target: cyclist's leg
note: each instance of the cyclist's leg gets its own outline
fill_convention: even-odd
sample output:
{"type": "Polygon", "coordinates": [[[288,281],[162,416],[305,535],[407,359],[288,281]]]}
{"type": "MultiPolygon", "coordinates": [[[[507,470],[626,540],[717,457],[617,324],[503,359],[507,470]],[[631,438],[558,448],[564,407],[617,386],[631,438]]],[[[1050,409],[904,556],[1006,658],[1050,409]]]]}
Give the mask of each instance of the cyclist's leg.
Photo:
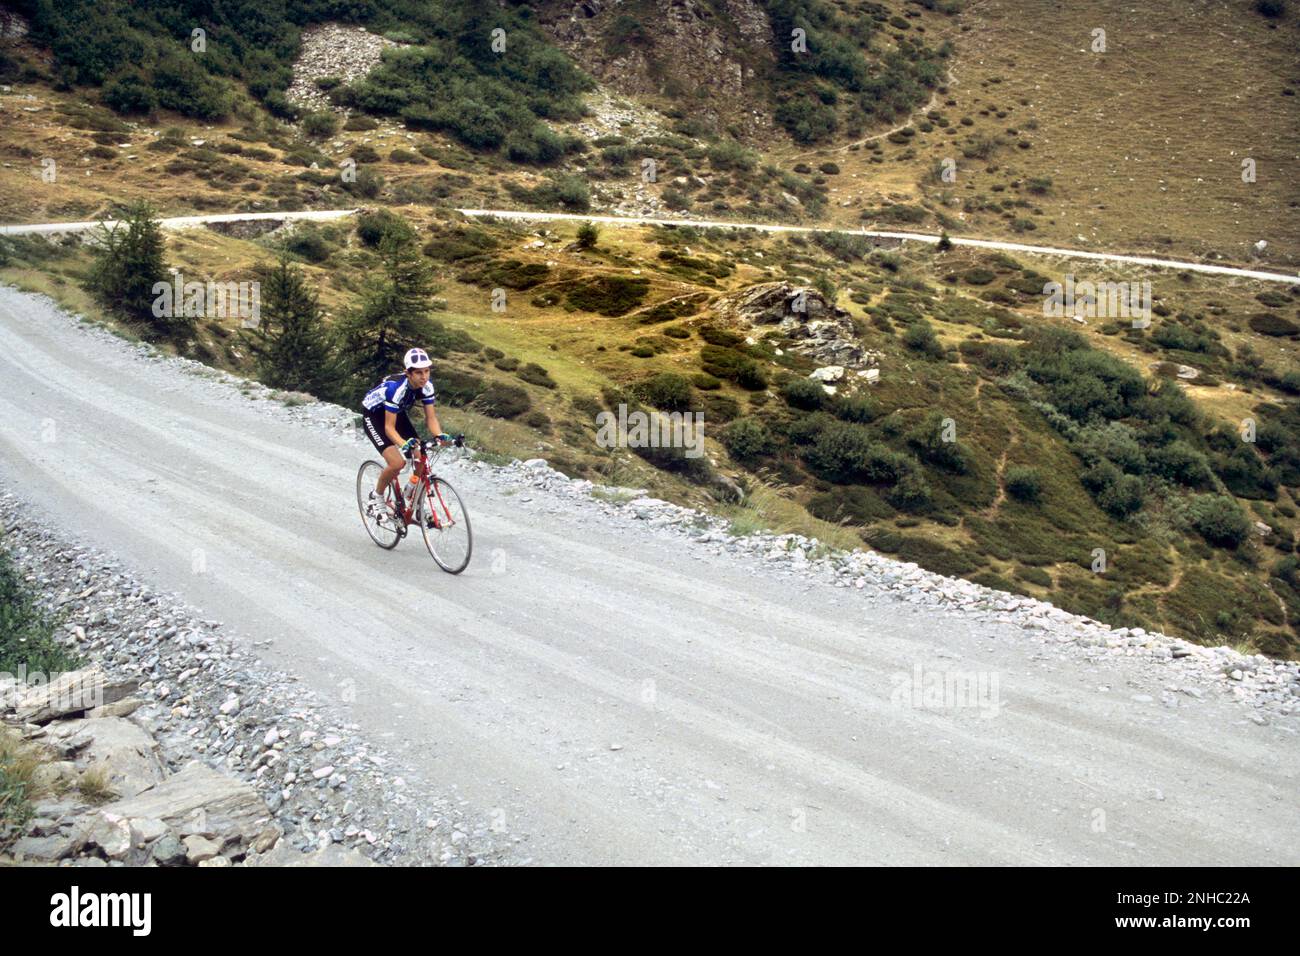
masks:
{"type": "MultiPolygon", "coordinates": [[[[371,440],[377,444],[386,464],[378,479],[376,491],[381,496],[400,472],[405,462],[400,450],[390,440],[381,425],[375,429],[375,417],[367,416],[367,429],[368,435],[373,428],[382,441],[382,445],[376,442],[375,436],[371,434],[371,440]]],[[[400,437],[404,440],[416,437],[416,433],[407,416],[400,413],[396,417],[396,429],[400,437]]]]}

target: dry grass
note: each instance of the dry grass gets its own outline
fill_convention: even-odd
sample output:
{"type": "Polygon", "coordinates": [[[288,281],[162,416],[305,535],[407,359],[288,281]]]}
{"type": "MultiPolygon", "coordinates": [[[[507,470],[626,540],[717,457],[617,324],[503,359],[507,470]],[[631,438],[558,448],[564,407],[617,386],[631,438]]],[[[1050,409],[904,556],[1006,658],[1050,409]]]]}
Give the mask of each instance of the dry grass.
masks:
{"type": "Polygon", "coordinates": [[[40,795],[34,781],[36,770],[44,761],[44,756],[40,748],[23,740],[17,729],[0,726],[0,847],[17,836],[22,826],[31,816],[30,801],[40,795]]]}

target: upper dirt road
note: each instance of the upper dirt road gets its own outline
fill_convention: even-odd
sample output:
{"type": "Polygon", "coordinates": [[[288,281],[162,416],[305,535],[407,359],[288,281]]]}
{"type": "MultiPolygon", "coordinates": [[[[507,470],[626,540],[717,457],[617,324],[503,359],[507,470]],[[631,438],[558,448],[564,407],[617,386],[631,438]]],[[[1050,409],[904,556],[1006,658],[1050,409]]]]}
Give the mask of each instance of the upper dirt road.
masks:
{"type": "Polygon", "coordinates": [[[174,590],[248,641],[273,639],[262,655],[329,699],[346,679],[355,680],[355,702],[339,702],[367,734],[521,838],[518,857],[540,863],[969,864],[1295,864],[1300,749],[1289,726],[1249,724],[1242,706],[1214,695],[1169,709],[1147,699],[1173,678],[1127,657],[1091,663],[1051,652],[1008,625],[940,615],[858,591],[833,588],[660,536],[638,522],[615,523],[585,502],[502,492],[502,485],[467,465],[451,472],[475,517],[476,559],[460,578],[440,573],[416,540],[384,553],[371,544],[358,521],[353,489],[357,464],[371,452],[362,439],[292,422],[289,415],[78,324],[43,300],[0,287],[0,479],[46,519],[127,560],[151,586],[174,590]],[[916,665],[998,675],[1001,710],[987,719],[974,710],[936,711],[891,704],[892,675],[910,675],[916,665]]]}
{"type": "MultiPolygon", "coordinates": [[[[1300,283],[1300,275],[1179,260],[963,237],[949,237],[953,245],[1044,256],[1143,266],[1290,284],[1300,283]]],[[[655,225],[691,226],[703,228],[732,228],[751,231],[804,233],[828,230],[815,227],[693,219],[589,215],[509,210],[475,209],[457,209],[464,215],[477,218],[492,217],[512,220],[594,222],[612,226],[655,225]]],[[[329,220],[352,215],[354,209],[269,213],[224,214],[166,218],[161,221],[165,228],[188,228],[205,224],[251,220],[329,220]]],[[[0,226],[0,235],[45,235],[88,231],[96,227],[95,221],[0,226]]],[[[911,242],[938,244],[940,235],[922,233],[845,229],[846,233],[911,242]]]]}

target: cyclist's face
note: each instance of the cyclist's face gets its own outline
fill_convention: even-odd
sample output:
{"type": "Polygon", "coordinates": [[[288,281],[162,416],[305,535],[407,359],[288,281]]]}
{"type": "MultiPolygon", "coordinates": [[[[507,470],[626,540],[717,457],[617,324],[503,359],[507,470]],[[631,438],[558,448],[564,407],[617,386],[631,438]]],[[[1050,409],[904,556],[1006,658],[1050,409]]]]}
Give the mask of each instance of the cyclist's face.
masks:
{"type": "Polygon", "coordinates": [[[422,388],[429,380],[431,369],[430,368],[410,369],[406,371],[411,385],[416,388],[422,388]]]}

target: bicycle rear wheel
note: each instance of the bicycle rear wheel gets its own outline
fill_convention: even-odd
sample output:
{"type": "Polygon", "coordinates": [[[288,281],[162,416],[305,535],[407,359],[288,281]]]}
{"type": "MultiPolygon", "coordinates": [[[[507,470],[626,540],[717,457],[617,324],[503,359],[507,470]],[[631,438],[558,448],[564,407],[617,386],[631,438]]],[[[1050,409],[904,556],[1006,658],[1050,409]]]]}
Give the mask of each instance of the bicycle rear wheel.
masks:
{"type": "Polygon", "coordinates": [[[468,566],[472,552],[472,533],[469,516],[458,494],[452,486],[443,479],[434,477],[426,488],[420,510],[419,522],[426,546],[436,563],[445,571],[452,574],[459,574],[468,566]]]}
{"type": "MultiPolygon", "coordinates": [[[[370,537],[379,547],[392,550],[403,536],[396,517],[390,510],[386,515],[376,516],[368,513],[367,509],[370,503],[369,493],[375,488],[383,468],[379,463],[372,460],[363,463],[359,470],[357,480],[357,498],[360,515],[370,537]]],[[[393,495],[391,484],[385,493],[385,500],[391,508],[393,495]]]]}

